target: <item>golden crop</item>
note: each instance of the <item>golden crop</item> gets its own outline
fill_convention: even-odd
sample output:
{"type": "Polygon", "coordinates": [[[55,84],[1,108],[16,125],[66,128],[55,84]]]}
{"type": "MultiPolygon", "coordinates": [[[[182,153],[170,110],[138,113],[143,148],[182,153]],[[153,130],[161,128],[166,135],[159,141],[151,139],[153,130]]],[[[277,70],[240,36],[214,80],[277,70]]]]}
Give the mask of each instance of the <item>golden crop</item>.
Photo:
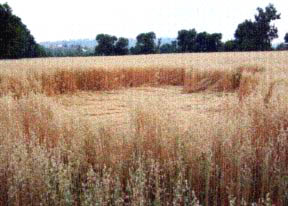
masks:
{"type": "Polygon", "coordinates": [[[204,205],[242,205],[254,203],[258,205],[286,205],[288,200],[288,135],[287,131],[288,123],[287,80],[288,52],[248,52],[246,53],[218,53],[158,55],[111,57],[55,58],[12,60],[0,61],[0,205],[204,205]],[[131,104],[129,126],[122,130],[98,123],[97,118],[111,102],[108,97],[98,91],[120,91],[112,97],[117,98],[117,105],[126,108],[131,104]],[[70,112],[85,104],[81,98],[82,92],[89,92],[90,99],[98,109],[95,113],[96,124],[83,117],[81,112],[70,112]],[[145,100],[145,90],[129,90],[135,87],[146,88],[153,93],[145,100]],[[175,88],[171,93],[167,93],[169,88],[175,88]],[[74,104],[74,108],[69,110],[69,104],[74,104]],[[135,101],[136,96],[142,101],[135,101]],[[129,93],[129,98],[124,96],[129,93]]]}

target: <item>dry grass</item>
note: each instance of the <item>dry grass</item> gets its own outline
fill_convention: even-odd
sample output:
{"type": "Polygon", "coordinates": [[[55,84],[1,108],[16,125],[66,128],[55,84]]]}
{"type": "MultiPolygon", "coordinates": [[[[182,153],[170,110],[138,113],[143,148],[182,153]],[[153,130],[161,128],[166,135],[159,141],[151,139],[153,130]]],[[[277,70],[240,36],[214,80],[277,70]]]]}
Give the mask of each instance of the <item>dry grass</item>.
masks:
{"type": "Polygon", "coordinates": [[[194,205],[249,205],[253,203],[260,205],[287,205],[288,201],[287,189],[288,185],[288,136],[287,132],[288,122],[287,85],[286,81],[287,53],[266,53],[177,55],[157,56],[123,57],[121,65],[116,57],[106,58],[63,59],[63,66],[59,61],[42,59],[34,65],[32,60],[0,62],[0,67],[7,66],[0,73],[0,90],[2,95],[0,102],[0,205],[194,205]],[[221,112],[214,115],[195,115],[193,119],[189,119],[189,129],[184,131],[179,120],[170,114],[174,112],[165,101],[156,102],[143,100],[142,105],[137,102],[131,114],[130,127],[126,130],[115,132],[111,127],[95,125],[85,120],[75,111],[68,110],[49,96],[68,93],[72,94],[82,90],[89,91],[110,90],[151,85],[152,86],[174,85],[183,86],[186,92],[208,92],[238,91],[240,103],[236,100],[223,101],[219,106],[221,112]],[[37,67],[46,62],[49,72],[37,67]],[[188,70],[202,63],[204,69],[188,70]],[[258,65],[240,67],[244,61],[248,65],[258,65]],[[235,58],[239,58],[240,63],[235,63],[235,58]],[[161,64],[161,58],[168,59],[161,64]],[[67,68],[69,60],[72,66],[67,68]],[[209,66],[206,61],[211,58],[209,66]],[[96,66],[91,68],[93,61],[96,66]],[[270,62],[265,58],[272,58],[270,62]]]}
{"type": "Polygon", "coordinates": [[[60,94],[75,93],[78,91],[99,91],[117,89],[132,87],[137,87],[147,85],[153,86],[168,85],[179,85],[183,84],[184,74],[184,69],[180,68],[167,69],[157,68],[153,69],[145,68],[137,68],[113,69],[109,70],[100,68],[88,68],[85,70],[69,70],[62,68],[53,72],[46,72],[42,71],[40,72],[31,70],[27,73],[17,74],[13,75],[9,74],[2,74],[0,84],[0,94],[3,96],[12,93],[18,98],[29,93],[30,92],[43,93],[49,96],[59,95],[60,94]]]}
{"type": "MultiPolygon", "coordinates": [[[[184,85],[184,92],[196,92],[204,90],[221,91],[232,91],[239,87],[239,82],[243,73],[248,73],[253,76],[259,73],[263,73],[262,68],[269,68],[265,75],[276,72],[283,72],[287,63],[287,52],[257,52],[253,53],[229,53],[195,54],[151,55],[143,56],[109,57],[69,58],[52,58],[32,60],[0,61],[0,93],[2,96],[11,92],[18,97],[25,95],[32,91],[37,92],[41,92],[51,96],[56,94],[71,93],[81,90],[91,90],[93,91],[115,89],[148,85],[184,85]]],[[[243,88],[240,96],[245,96],[246,84],[252,78],[248,77],[246,80],[242,81],[243,88]]]]}
{"type": "Polygon", "coordinates": [[[222,70],[218,69],[214,70],[207,70],[199,69],[201,70],[193,69],[191,71],[186,73],[185,77],[184,86],[184,92],[190,93],[206,91],[227,92],[235,91],[235,90],[239,88],[239,84],[240,82],[241,74],[236,71],[222,70]]]}
{"type": "Polygon", "coordinates": [[[184,134],[177,124],[173,124],[163,109],[149,106],[141,106],[134,109],[131,130],[124,133],[116,133],[108,128],[92,128],[89,123],[78,118],[76,114],[68,114],[60,105],[41,95],[32,95],[16,100],[11,97],[3,97],[0,102],[1,116],[1,136],[0,140],[1,150],[0,166],[1,170],[1,203],[18,204],[30,204],[38,202],[45,204],[66,204],[80,202],[90,204],[97,202],[101,204],[117,204],[146,205],[159,203],[180,205],[198,200],[202,203],[222,205],[228,205],[229,201],[256,202],[270,194],[271,201],[278,205],[283,205],[287,199],[286,189],[287,185],[286,178],[288,161],[287,129],[288,123],[286,98],[277,96],[272,98],[268,105],[263,105],[262,96],[249,97],[240,107],[235,101],[233,111],[228,110],[216,119],[198,119],[184,134]],[[208,121],[210,126],[204,126],[208,121]]]}
{"type": "Polygon", "coordinates": [[[232,69],[209,69],[211,70],[203,69],[192,69],[186,72],[184,82],[184,92],[189,93],[201,92],[205,91],[220,92],[233,92],[237,91],[240,103],[244,97],[250,95],[260,82],[259,76],[266,70],[264,68],[257,66],[242,66],[232,69]]]}

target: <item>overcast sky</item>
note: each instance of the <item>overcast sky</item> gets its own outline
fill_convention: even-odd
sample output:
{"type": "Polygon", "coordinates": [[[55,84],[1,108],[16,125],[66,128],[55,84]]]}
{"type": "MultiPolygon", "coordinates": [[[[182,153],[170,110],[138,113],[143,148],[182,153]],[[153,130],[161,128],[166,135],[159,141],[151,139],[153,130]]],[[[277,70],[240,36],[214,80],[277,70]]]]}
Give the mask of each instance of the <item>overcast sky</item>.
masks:
{"type": "Polygon", "coordinates": [[[227,40],[232,39],[238,24],[242,22],[246,19],[254,19],[254,15],[257,13],[256,8],[261,7],[263,8],[270,3],[274,4],[278,12],[281,13],[281,20],[274,21],[279,31],[279,39],[274,42],[283,41],[284,35],[288,30],[288,4],[287,0],[100,0],[68,0],[0,0],[0,3],[7,2],[12,8],[15,15],[19,16],[35,38],[37,42],[87,38],[91,39],[96,37],[97,34],[102,33],[112,34],[120,37],[135,38],[139,33],[144,32],[154,31],[158,37],[177,37],[177,30],[196,28],[197,32],[207,31],[208,33],[219,32],[223,34],[223,40],[227,40]]]}

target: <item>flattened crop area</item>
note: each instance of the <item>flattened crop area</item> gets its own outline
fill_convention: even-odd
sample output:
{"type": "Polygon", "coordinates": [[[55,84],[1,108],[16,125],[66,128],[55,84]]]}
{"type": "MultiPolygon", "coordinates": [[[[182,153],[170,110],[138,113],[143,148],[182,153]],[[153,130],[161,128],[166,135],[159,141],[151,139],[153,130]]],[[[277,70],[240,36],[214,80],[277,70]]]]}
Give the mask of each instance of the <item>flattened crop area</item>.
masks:
{"type": "Polygon", "coordinates": [[[99,126],[111,127],[111,129],[119,130],[128,129],[131,127],[131,121],[133,118],[133,113],[138,108],[150,110],[154,113],[158,113],[162,117],[166,117],[185,130],[202,120],[207,122],[207,118],[218,118],[221,114],[222,111],[227,109],[227,102],[237,101],[236,95],[232,93],[222,93],[208,92],[188,94],[183,93],[182,87],[169,86],[167,87],[143,87],[101,92],[81,92],[71,95],[63,95],[56,97],[56,101],[64,105],[68,112],[78,113],[80,117],[87,120],[96,127],[99,126]]]}

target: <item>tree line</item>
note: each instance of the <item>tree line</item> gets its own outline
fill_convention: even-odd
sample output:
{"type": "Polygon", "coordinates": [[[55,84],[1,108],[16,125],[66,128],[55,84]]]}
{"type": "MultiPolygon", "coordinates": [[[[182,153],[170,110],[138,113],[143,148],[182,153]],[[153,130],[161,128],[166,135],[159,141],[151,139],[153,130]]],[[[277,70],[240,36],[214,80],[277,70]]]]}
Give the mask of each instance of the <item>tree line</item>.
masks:
{"type": "MultiPolygon", "coordinates": [[[[129,40],[124,37],[117,38],[116,36],[105,34],[98,34],[96,37],[97,45],[94,52],[90,52],[85,48],[76,45],[72,48],[49,49],[43,47],[36,43],[28,28],[22,23],[21,19],[13,14],[11,9],[7,3],[0,5],[0,59],[15,58],[40,57],[45,56],[78,56],[95,55],[99,56],[148,54],[165,53],[213,52],[230,51],[267,51],[273,49],[271,43],[273,39],[278,38],[278,30],[272,22],[281,18],[273,4],[270,4],[263,9],[258,7],[253,20],[246,20],[239,24],[234,34],[234,39],[224,42],[222,40],[222,33],[217,33],[197,32],[195,28],[187,30],[184,29],[179,31],[176,39],[170,43],[162,44],[161,39],[157,39],[154,32],[141,33],[136,38],[136,44],[129,48],[129,40]]],[[[284,39],[286,43],[281,44],[277,47],[280,50],[287,47],[288,41],[288,32],[284,39]]]]}
{"type": "MultiPolygon", "coordinates": [[[[118,39],[114,36],[107,34],[101,34],[97,35],[96,40],[98,44],[95,49],[95,55],[103,55],[107,56],[111,55],[144,54],[167,53],[205,52],[234,51],[265,51],[272,50],[272,45],[271,43],[273,39],[278,38],[278,30],[272,22],[281,18],[273,4],[269,4],[265,9],[257,8],[257,13],[254,21],[250,20],[246,20],[238,25],[234,35],[235,39],[224,42],[222,42],[222,33],[214,33],[210,34],[206,32],[197,33],[196,29],[184,30],[178,31],[178,35],[175,41],[170,42],[172,43],[161,44],[161,39],[156,40],[156,35],[154,32],[142,33],[136,37],[137,42],[134,47],[128,48],[128,39],[122,37],[118,39]]],[[[285,42],[288,43],[288,32],[285,37],[285,42]]]]}

